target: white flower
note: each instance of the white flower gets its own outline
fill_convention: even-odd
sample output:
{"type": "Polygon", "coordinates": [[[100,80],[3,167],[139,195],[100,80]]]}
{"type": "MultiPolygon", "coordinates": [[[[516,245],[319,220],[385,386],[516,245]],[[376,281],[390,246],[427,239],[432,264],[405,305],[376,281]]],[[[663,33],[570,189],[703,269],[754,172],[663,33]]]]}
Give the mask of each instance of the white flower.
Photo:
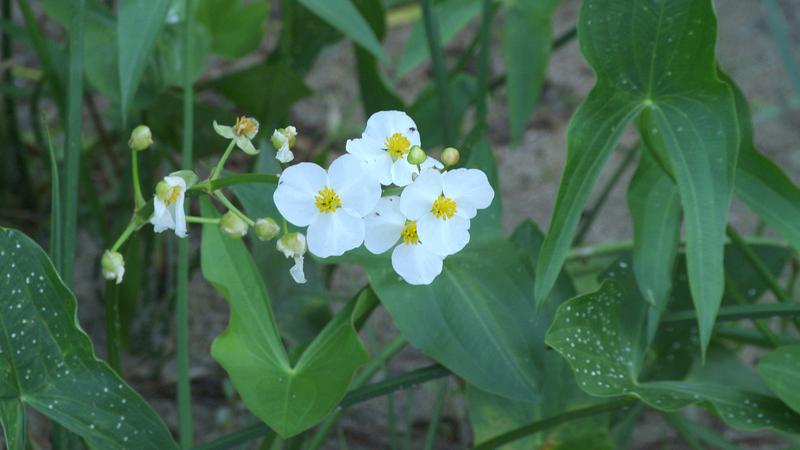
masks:
{"type": "Polygon", "coordinates": [[[186,188],[186,182],[182,177],[170,175],[166,177],[158,184],[154,198],[154,213],[150,220],[154,227],[154,231],[158,233],[168,229],[174,229],[177,236],[182,237],[187,237],[184,203],[186,188]]]}
{"type": "MultiPolygon", "coordinates": [[[[407,162],[406,157],[413,146],[420,146],[420,136],[415,123],[408,115],[400,111],[382,111],[373,114],[368,120],[366,128],[361,138],[348,140],[346,144],[346,151],[364,161],[369,171],[384,185],[389,185],[393,183],[398,186],[407,186],[413,181],[413,174],[419,174],[418,167],[407,162]]],[[[432,158],[427,158],[421,165],[422,170],[433,167],[440,169],[444,167],[440,162],[432,158]]]]}
{"type": "Polygon", "coordinates": [[[376,211],[365,218],[366,227],[365,246],[371,253],[380,254],[395,246],[391,257],[393,269],[407,282],[414,285],[426,285],[431,283],[442,271],[444,257],[431,252],[428,247],[419,239],[416,222],[407,220],[400,210],[400,197],[395,196],[381,198],[376,211]]]}
{"type": "Polygon", "coordinates": [[[219,125],[215,120],[213,123],[214,130],[221,136],[227,139],[231,139],[235,140],[237,147],[246,153],[252,155],[260,153],[253,145],[251,141],[256,135],[259,129],[259,123],[256,119],[244,116],[239,116],[232,127],[219,125]]]}
{"type": "Polygon", "coordinates": [[[408,220],[416,221],[419,238],[433,252],[443,256],[455,253],[464,248],[469,241],[470,220],[477,214],[477,210],[487,208],[493,200],[494,192],[483,172],[476,169],[458,169],[441,173],[435,170],[430,169],[422,172],[411,185],[405,188],[401,195],[400,208],[408,220]]]}
{"type": "Polygon", "coordinates": [[[334,161],[327,172],[321,167],[312,163],[301,163],[287,168],[281,175],[274,197],[275,205],[288,222],[300,227],[308,226],[307,235],[309,252],[321,257],[338,256],[361,245],[364,239],[364,217],[373,211],[381,195],[380,184],[366,172],[360,161],[352,155],[343,155],[334,161]]]}
{"type": "Polygon", "coordinates": [[[276,248],[283,253],[285,257],[294,259],[294,264],[290,269],[290,274],[296,283],[301,284],[307,283],[304,273],[304,255],[306,251],[306,237],[301,233],[288,233],[276,242],[276,248]]]}
{"type": "Polygon", "coordinates": [[[106,249],[101,259],[102,272],[105,279],[110,280],[115,280],[117,285],[121,283],[125,272],[124,259],[120,253],[106,249]]]}
{"type": "Polygon", "coordinates": [[[284,128],[274,130],[271,141],[277,151],[276,155],[276,159],[282,163],[288,163],[294,159],[294,155],[291,149],[294,145],[297,135],[297,129],[293,126],[288,126],[284,128]]]}

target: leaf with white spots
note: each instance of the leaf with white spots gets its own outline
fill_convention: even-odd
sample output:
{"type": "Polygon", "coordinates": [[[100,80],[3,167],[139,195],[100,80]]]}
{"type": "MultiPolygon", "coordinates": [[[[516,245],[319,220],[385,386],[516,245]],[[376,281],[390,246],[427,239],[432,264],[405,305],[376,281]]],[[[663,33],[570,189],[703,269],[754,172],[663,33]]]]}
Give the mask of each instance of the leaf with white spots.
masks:
{"type": "Polygon", "coordinates": [[[715,411],[729,426],[747,430],[767,428],[793,433],[800,433],[800,416],[792,411],[776,398],[713,381],[640,381],[641,361],[645,352],[643,327],[647,306],[636,289],[630,289],[631,271],[616,268],[613,277],[604,281],[598,291],[570,299],[560,307],[546,338],[546,343],[558,351],[571,365],[579,386],[592,396],[607,397],[629,395],[637,397],[653,408],[672,412],[692,404],[701,404],[715,411]]]}
{"type": "Polygon", "coordinates": [[[170,449],[177,448],[168,430],[146,401],[122,380],[107,364],[96,357],[89,338],[78,325],[75,298],[62,282],[48,258],[37,244],[19,231],[0,228],[0,417],[9,449],[25,449],[25,406],[31,407],[80,436],[94,449],[144,448],[170,449]]]}
{"type": "Polygon", "coordinates": [[[800,385],[800,345],[790,345],[781,347],[766,355],[758,364],[758,371],[764,381],[774,393],[795,411],[800,413],[800,391],[797,390],[800,385]]]}

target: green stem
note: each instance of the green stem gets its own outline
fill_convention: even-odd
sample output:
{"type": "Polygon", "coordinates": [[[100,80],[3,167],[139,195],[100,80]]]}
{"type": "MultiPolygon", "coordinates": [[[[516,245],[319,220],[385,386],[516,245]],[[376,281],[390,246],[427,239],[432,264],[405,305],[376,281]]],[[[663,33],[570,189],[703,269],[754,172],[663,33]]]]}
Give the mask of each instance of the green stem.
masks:
{"type": "Polygon", "coordinates": [[[106,281],[105,302],[106,336],[107,357],[109,365],[118,375],[122,376],[120,344],[119,294],[119,286],[113,281],[106,281]]]}
{"type": "Polygon", "coordinates": [[[211,224],[219,224],[221,219],[217,218],[190,216],[188,215],[184,217],[186,218],[187,223],[211,224]]]}
{"type": "Polygon", "coordinates": [[[63,249],[62,240],[62,214],[60,202],[61,198],[60,191],[60,185],[57,159],[55,153],[49,128],[47,128],[44,116],[36,117],[40,122],[45,134],[50,163],[51,175],[51,190],[50,239],[49,250],[51,259],[57,271],[61,274],[63,269],[61,265],[63,261],[61,254],[63,249]]]}
{"type": "Polygon", "coordinates": [[[269,184],[277,184],[279,180],[279,175],[255,173],[248,173],[244,174],[239,174],[213,180],[206,180],[198,183],[191,187],[187,192],[189,194],[204,192],[210,193],[226,187],[242,184],[258,183],[269,184]]]}
{"type": "MultiPolygon", "coordinates": [[[[188,244],[187,239],[180,239],[178,243],[176,314],[177,397],[180,445],[184,449],[190,448],[193,443],[193,424],[192,415],[189,347],[189,315],[188,292],[189,267],[188,244]]],[[[193,0],[184,0],[184,10],[186,14],[183,36],[184,53],[183,58],[183,121],[182,168],[192,167],[193,157],[192,153],[193,145],[194,110],[193,93],[193,76],[191,68],[192,54],[192,41],[194,16],[193,12],[193,0]]]]}
{"type": "MultiPolygon", "coordinates": [[[[741,291],[733,282],[728,274],[726,272],[725,279],[725,289],[734,299],[739,305],[745,305],[750,303],[743,293],[741,291]]],[[[775,348],[779,347],[781,344],[777,337],[769,328],[766,324],[759,320],[752,320],[753,324],[762,336],[775,348]]]]}
{"type": "Polygon", "coordinates": [[[131,150],[131,155],[132,177],[134,192],[135,210],[139,210],[144,206],[146,202],[143,197],[140,183],[138,161],[138,154],[139,152],[135,150],[131,150]]]}
{"type": "MultiPolygon", "coordinates": [[[[800,316],[800,302],[796,303],[766,304],[755,304],[724,306],[720,308],[717,317],[717,322],[742,320],[743,319],[753,319],[784,316],[795,317],[800,316]]],[[[666,314],[662,319],[662,323],[692,322],[696,322],[696,312],[693,310],[684,310],[666,314]]]]}
{"type": "Polygon", "coordinates": [[[440,118],[444,136],[445,146],[454,144],[455,137],[453,127],[450,118],[450,111],[452,111],[447,76],[447,72],[439,34],[439,29],[438,24],[432,10],[431,0],[421,0],[423,19],[429,50],[431,57],[435,77],[435,81],[439,103],[440,118]]]}
{"type": "Polygon", "coordinates": [[[480,46],[477,81],[478,92],[476,110],[476,123],[486,129],[487,125],[487,100],[488,82],[490,67],[490,59],[491,41],[490,36],[491,24],[493,16],[492,5],[492,0],[483,0],[482,5],[482,14],[481,25],[479,33],[480,39],[480,46]]]}
{"type": "Polygon", "coordinates": [[[73,12],[69,29],[69,55],[67,109],[65,146],[65,165],[63,214],[62,259],[62,277],[68,287],[73,287],[74,277],[75,245],[77,237],[78,188],[80,161],[83,93],[83,63],[85,0],[76,0],[72,2],[73,12]]]}
{"type": "MultiPolygon", "coordinates": [[[[766,348],[773,348],[773,342],[770,341],[763,337],[763,335],[755,330],[748,328],[744,328],[734,325],[723,325],[716,326],[713,337],[717,338],[730,340],[738,343],[756,346],[766,348]]],[[[791,337],[784,335],[776,335],[776,337],[782,345],[788,345],[800,343],[796,337],[791,337]]]]}
{"type": "Polygon", "coordinates": [[[228,200],[221,191],[214,192],[214,197],[218,199],[226,208],[235,214],[251,227],[255,226],[255,222],[251,219],[228,200]]]}
{"type": "Polygon", "coordinates": [[[210,177],[209,176],[209,181],[213,181],[217,179],[220,175],[223,169],[226,162],[235,146],[235,140],[231,140],[231,141],[220,159],[214,169],[210,177]]]}
{"type": "Polygon", "coordinates": [[[138,220],[135,215],[112,246],[110,250],[114,252],[118,251],[120,247],[124,244],[134,231],[135,231],[139,224],[138,220]]]}
{"type": "Polygon", "coordinates": [[[563,423],[569,422],[574,420],[621,409],[630,406],[636,401],[631,398],[623,398],[611,400],[607,402],[566,412],[559,415],[538,421],[507,432],[475,446],[472,450],[492,450],[514,441],[524,438],[541,431],[552,428],[563,423]]]}
{"type": "Polygon", "coordinates": [[[447,393],[448,383],[448,379],[446,378],[440,382],[439,390],[437,394],[436,402],[434,408],[426,435],[424,447],[425,450],[433,450],[438,430],[442,412],[444,407],[447,393]]]}
{"type": "MultiPolygon", "coordinates": [[[[625,253],[632,251],[633,247],[633,240],[622,240],[620,241],[613,241],[595,245],[572,248],[566,260],[570,261],[590,259],[595,257],[606,256],[625,253]]],[[[744,241],[750,245],[758,245],[771,246],[783,248],[789,248],[785,241],[758,237],[748,237],[744,241]]],[[[681,246],[685,246],[685,241],[681,241],[681,246]]]]}

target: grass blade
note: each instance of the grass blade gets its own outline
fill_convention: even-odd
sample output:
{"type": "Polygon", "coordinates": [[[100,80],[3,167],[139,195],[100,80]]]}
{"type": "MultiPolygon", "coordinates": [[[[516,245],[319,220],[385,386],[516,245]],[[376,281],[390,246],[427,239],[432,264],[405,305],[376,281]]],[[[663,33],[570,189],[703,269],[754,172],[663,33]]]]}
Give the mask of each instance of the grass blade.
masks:
{"type": "Polygon", "coordinates": [[[451,109],[451,103],[447,78],[447,71],[443,54],[439,32],[432,9],[431,0],[421,0],[425,29],[430,53],[432,59],[437,95],[439,101],[440,117],[444,135],[445,145],[454,145],[455,136],[452,123],[449,112],[451,109]]]}

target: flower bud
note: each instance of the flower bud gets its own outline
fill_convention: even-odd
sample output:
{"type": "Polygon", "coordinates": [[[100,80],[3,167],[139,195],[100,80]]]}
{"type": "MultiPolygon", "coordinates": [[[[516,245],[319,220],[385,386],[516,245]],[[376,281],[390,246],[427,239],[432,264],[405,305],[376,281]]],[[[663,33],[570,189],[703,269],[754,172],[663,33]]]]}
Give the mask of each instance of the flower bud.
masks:
{"type": "Polygon", "coordinates": [[[142,151],[147,149],[153,144],[152,133],[148,126],[144,125],[140,125],[132,130],[128,144],[131,149],[135,151],[142,151]]]}
{"type": "Polygon", "coordinates": [[[235,239],[239,239],[247,234],[248,226],[240,217],[231,211],[229,211],[223,215],[220,222],[220,227],[225,234],[231,238],[235,239]]]}
{"type": "Polygon", "coordinates": [[[447,147],[442,151],[441,158],[443,163],[447,166],[453,166],[458,163],[460,158],[460,154],[459,150],[453,147],[447,147]]]}
{"type": "Polygon", "coordinates": [[[156,184],[155,192],[156,196],[160,199],[165,202],[170,202],[172,195],[172,189],[168,182],[163,180],[156,184]]]}
{"type": "Polygon", "coordinates": [[[407,162],[413,165],[418,165],[425,161],[427,158],[426,152],[422,148],[418,146],[413,146],[410,150],[407,156],[407,162]]]}
{"type": "Polygon", "coordinates": [[[105,279],[108,280],[116,280],[116,284],[121,284],[125,272],[124,263],[124,257],[118,252],[106,250],[103,255],[101,261],[102,272],[105,279]]]}
{"type": "Polygon", "coordinates": [[[283,253],[285,257],[290,258],[298,257],[304,255],[307,249],[305,236],[300,233],[287,233],[278,240],[276,245],[277,249],[283,253]]]}
{"type": "Polygon", "coordinates": [[[277,236],[280,231],[280,227],[279,226],[274,219],[270,217],[256,219],[255,226],[255,233],[258,239],[262,241],[267,241],[272,239],[277,236]]]}

